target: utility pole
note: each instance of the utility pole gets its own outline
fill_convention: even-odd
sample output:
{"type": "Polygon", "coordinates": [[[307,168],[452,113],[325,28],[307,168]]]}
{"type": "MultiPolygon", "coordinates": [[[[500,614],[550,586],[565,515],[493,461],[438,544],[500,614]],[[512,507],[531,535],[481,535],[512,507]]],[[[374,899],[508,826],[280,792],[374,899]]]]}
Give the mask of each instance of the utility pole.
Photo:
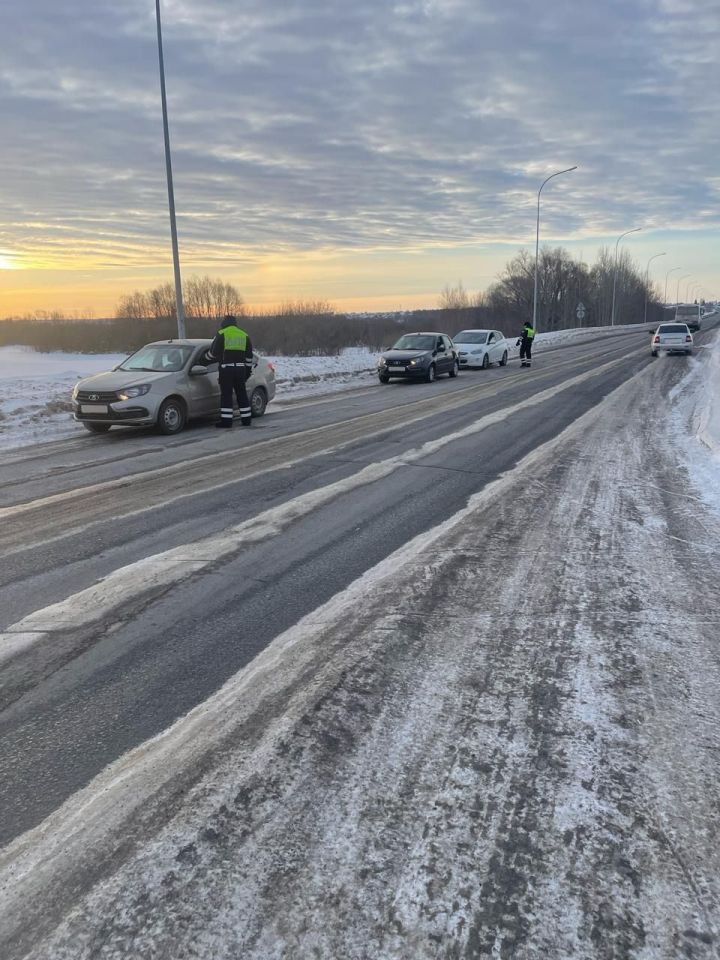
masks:
{"type": "Polygon", "coordinates": [[[179,256],[171,157],[167,107],[161,23],[160,0],[155,0],[157,28],[160,79],[167,180],[168,197],[174,270],[178,338],[182,339],[186,338],[186,330],[179,256]]]}

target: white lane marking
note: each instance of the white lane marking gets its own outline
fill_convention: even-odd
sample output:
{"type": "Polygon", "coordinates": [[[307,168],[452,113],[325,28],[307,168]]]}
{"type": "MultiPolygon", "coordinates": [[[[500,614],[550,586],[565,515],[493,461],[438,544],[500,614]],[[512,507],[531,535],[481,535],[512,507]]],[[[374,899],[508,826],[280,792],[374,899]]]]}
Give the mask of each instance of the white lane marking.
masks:
{"type": "Polygon", "coordinates": [[[342,495],[386,477],[401,467],[418,461],[450,444],[471,436],[505,420],[521,410],[532,408],[576,385],[601,374],[615,363],[611,362],[549,388],[510,407],[503,408],[453,433],[427,442],[420,447],[397,456],[367,466],[354,475],[304,494],[269,510],[224,532],[150,556],[117,569],[93,585],[61,601],[32,613],[7,628],[0,636],[0,665],[58,630],[79,629],[100,622],[127,605],[129,599],[159,587],[180,582],[213,563],[236,552],[242,544],[262,541],[279,533],[289,525],[342,495]],[[26,635],[26,644],[18,649],[17,633],[26,635]]]}
{"type": "MultiPolygon", "coordinates": [[[[387,586],[407,565],[445,539],[486,503],[496,503],[507,489],[513,487],[527,471],[586,430],[594,418],[601,417],[607,398],[571,423],[565,430],[526,456],[517,465],[468,499],[467,505],[449,519],[412,539],[273,641],[214,694],[163,731],[114,761],[37,826],[13,840],[0,853],[0,889],[8,918],[25,923],[24,907],[46,901],[48,890],[65,881],[72,871],[88,871],[96,859],[112,859],[115,846],[123,843],[122,824],[140,809],[147,810],[150,799],[182,772],[197,764],[198,754],[205,754],[257,711],[260,703],[287,695],[316,660],[318,651],[327,649],[326,635],[355,610],[368,604],[368,597],[376,597],[378,585],[387,586]]],[[[260,744],[245,760],[247,774],[264,764],[265,747],[306,708],[306,699],[322,687],[324,677],[317,672],[305,699],[290,700],[282,716],[267,726],[260,744]]]]}

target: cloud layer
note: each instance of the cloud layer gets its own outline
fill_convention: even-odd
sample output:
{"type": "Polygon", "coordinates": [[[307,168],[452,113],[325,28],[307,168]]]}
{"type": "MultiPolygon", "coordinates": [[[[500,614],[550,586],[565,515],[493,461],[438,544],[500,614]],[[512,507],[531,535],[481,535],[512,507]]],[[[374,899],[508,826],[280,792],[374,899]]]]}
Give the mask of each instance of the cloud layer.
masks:
{"type": "MultiPolygon", "coordinates": [[[[273,255],[322,250],[423,250],[497,241],[526,243],[533,232],[535,194],[540,181],[552,170],[578,163],[580,170],[556,184],[543,216],[548,234],[573,238],[608,236],[641,222],[645,229],[718,227],[720,120],[717,95],[720,24],[716,0],[557,0],[542,5],[530,0],[288,0],[164,0],[163,23],[179,232],[187,265],[241,265],[273,255]]],[[[0,179],[0,250],[26,263],[62,268],[134,270],[168,263],[168,228],[153,0],[27,0],[1,6],[0,31],[5,38],[0,63],[0,111],[3,127],[3,175],[0,179]]]]}

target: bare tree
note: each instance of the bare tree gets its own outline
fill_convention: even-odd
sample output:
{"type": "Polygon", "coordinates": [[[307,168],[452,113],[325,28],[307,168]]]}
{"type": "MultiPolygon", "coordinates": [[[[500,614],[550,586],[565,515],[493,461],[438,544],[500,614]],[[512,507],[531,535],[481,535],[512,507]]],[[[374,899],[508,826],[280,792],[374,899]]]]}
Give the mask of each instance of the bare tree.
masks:
{"type": "Polygon", "coordinates": [[[136,319],[140,319],[147,318],[150,314],[150,310],[147,295],[139,291],[135,291],[132,293],[121,297],[116,308],[115,316],[119,318],[136,319]]]}
{"type": "Polygon", "coordinates": [[[441,310],[455,311],[459,310],[468,309],[471,305],[470,298],[461,281],[458,281],[457,285],[453,287],[446,285],[442,291],[438,302],[441,310]]]}

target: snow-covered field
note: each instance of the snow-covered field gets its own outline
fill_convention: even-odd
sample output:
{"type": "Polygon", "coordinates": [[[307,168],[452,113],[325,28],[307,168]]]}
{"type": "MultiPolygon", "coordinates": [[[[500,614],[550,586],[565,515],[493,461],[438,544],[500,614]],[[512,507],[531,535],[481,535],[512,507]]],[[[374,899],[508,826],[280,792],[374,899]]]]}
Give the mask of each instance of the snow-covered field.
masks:
{"type": "MultiPolygon", "coordinates": [[[[56,352],[42,353],[20,346],[0,347],[0,450],[83,433],[83,429],[71,419],[70,393],[78,379],[112,368],[124,359],[124,354],[91,355],[56,352]]],[[[278,389],[276,399],[280,401],[297,397],[325,394],[375,383],[375,363],[377,354],[363,348],[348,348],[338,356],[267,356],[276,368],[278,389]]],[[[601,333],[607,336],[608,328],[586,328],[538,335],[536,350],[568,343],[601,333]]],[[[511,358],[518,354],[512,338],[508,340],[511,358]]],[[[616,327],[618,334],[626,328],[616,327]]]]}

